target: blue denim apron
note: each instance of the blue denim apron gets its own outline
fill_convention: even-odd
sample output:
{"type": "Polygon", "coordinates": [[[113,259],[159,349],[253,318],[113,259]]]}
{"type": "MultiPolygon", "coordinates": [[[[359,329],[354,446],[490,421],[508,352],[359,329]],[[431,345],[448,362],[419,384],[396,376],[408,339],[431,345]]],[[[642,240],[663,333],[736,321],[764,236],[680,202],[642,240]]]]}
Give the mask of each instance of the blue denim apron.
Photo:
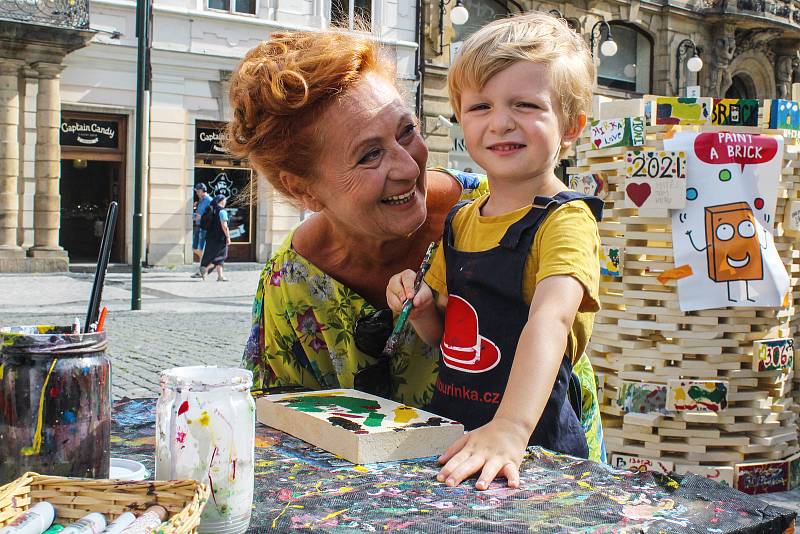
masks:
{"type": "MultiPolygon", "coordinates": [[[[428,410],[462,422],[469,431],[490,422],[498,407],[507,384],[518,341],[529,314],[529,305],[524,301],[522,288],[525,264],[538,228],[549,213],[565,203],[580,200],[587,203],[597,220],[601,220],[603,203],[598,198],[567,191],[551,197],[535,197],[533,208],[521,219],[509,227],[497,247],[484,252],[463,252],[455,249],[452,226],[453,216],[467,202],[456,204],[447,217],[442,241],[446,263],[446,281],[449,294],[438,379],[428,410]]],[[[588,457],[588,446],[579,418],[580,403],[575,410],[568,398],[568,389],[576,387],[570,358],[565,354],[544,411],[528,443],[582,458],[588,457]]]]}

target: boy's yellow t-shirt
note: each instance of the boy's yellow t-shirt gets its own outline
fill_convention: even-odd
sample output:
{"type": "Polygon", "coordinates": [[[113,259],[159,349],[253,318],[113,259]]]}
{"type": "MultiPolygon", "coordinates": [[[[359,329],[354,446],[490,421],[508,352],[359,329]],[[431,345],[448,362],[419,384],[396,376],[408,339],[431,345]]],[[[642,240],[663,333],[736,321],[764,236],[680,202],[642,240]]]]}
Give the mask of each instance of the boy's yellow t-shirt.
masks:
{"type": "MultiPolygon", "coordinates": [[[[525,265],[522,291],[525,302],[530,307],[536,285],[549,276],[564,275],[572,276],[584,286],[584,296],[570,331],[566,353],[574,364],[584,352],[592,333],[594,315],[599,309],[599,253],[600,241],[597,224],[588,205],[584,201],[577,200],[562,205],[549,214],[538,229],[525,265]]],[[[480,210],[488,199],[488,194],[459,209],[453,220],[454,245],[457,250],[468,252],[481,252],[496,248],[508,228],[523,217],[533,206],[529,206],[498,216],[487,217],[480,214],[480,210]]],[[[436,250],[425,280],[432,289],[439,294],[447,295],[446,268],[443,246],[436,250]]]]}

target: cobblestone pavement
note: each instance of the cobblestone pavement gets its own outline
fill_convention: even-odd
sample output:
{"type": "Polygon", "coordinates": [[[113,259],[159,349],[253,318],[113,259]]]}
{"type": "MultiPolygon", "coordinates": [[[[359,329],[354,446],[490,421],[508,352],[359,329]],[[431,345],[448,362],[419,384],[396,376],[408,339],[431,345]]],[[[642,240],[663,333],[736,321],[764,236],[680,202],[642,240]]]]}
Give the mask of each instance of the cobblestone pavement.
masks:
{"type": "MultiPolygon", "coordinates": [[[[142,281],[142,311],[130,311],[130,274],[108,274],[103,303],[110,308],[106,322],[109,339],[109,354],[112,364],[112,389],[115,400],[122,397],[156,397],[159,393],[159,372],[166,368],[191,365],[239,366],[244,345],[250,330],[250,309],[258,277],[258,270],[226,272],[229,283],[205,282],[189,278],[189,273],[154,272],[144,274],[142,281]]],[[[75,316],[84,319],[92,282],[91,275],[0,275],[0,325],[47,324],[71,324],[75,316]]]]}

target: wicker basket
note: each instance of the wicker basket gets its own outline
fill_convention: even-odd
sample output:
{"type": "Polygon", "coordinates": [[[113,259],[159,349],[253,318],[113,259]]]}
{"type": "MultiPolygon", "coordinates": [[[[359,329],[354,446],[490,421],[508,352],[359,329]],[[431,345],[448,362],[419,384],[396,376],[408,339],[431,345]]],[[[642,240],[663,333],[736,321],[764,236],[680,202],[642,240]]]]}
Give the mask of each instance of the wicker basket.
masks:
{"type": "Polygon", "coordinates": [[[100,512],[111,521],[126,511],[141,512],[151,505],[158,504],[167,509],[170,517],[155,531],[160,534],[192,534],[197,532],[201,514],[209,496],[208,486],[193,480],[132,482],[46,476],[29,472],[0,488],[0,527],[9,523],[11,519],[37,502],[48,501],[56,508],[57,520],[76,520],[91,512],[100,512]]]}

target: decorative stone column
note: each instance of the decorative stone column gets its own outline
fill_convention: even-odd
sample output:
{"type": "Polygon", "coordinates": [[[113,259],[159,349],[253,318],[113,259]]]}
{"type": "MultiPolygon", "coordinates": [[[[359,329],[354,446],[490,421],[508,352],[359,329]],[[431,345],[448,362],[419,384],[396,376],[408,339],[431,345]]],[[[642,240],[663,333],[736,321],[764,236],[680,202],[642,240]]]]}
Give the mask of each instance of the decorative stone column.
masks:
{"type": "Polygon", "coordinates": [[[60,114],[60,73],[65,66],[59,64],[37,62],[32,65],[40,75],[36,103],[36,129],[35,168],[36,188],[34,198],[34,246],[28,250],[28,255],[33,257],[54,258],[67,258],[66,252],[59,246],[60,204],[59,182],[60,176],[60,146],[59,142],[60,114]]]}
{"type": "Polygon", "coordinates": [[[0,259],[24,258],[24,252],[17,242],[18,212],[19,200],[18,195],[19,155],[19,107],[20,103],[19,84],[19,74],[24,62],[20,60],[4,59],[0,57],[0,259]]]}

